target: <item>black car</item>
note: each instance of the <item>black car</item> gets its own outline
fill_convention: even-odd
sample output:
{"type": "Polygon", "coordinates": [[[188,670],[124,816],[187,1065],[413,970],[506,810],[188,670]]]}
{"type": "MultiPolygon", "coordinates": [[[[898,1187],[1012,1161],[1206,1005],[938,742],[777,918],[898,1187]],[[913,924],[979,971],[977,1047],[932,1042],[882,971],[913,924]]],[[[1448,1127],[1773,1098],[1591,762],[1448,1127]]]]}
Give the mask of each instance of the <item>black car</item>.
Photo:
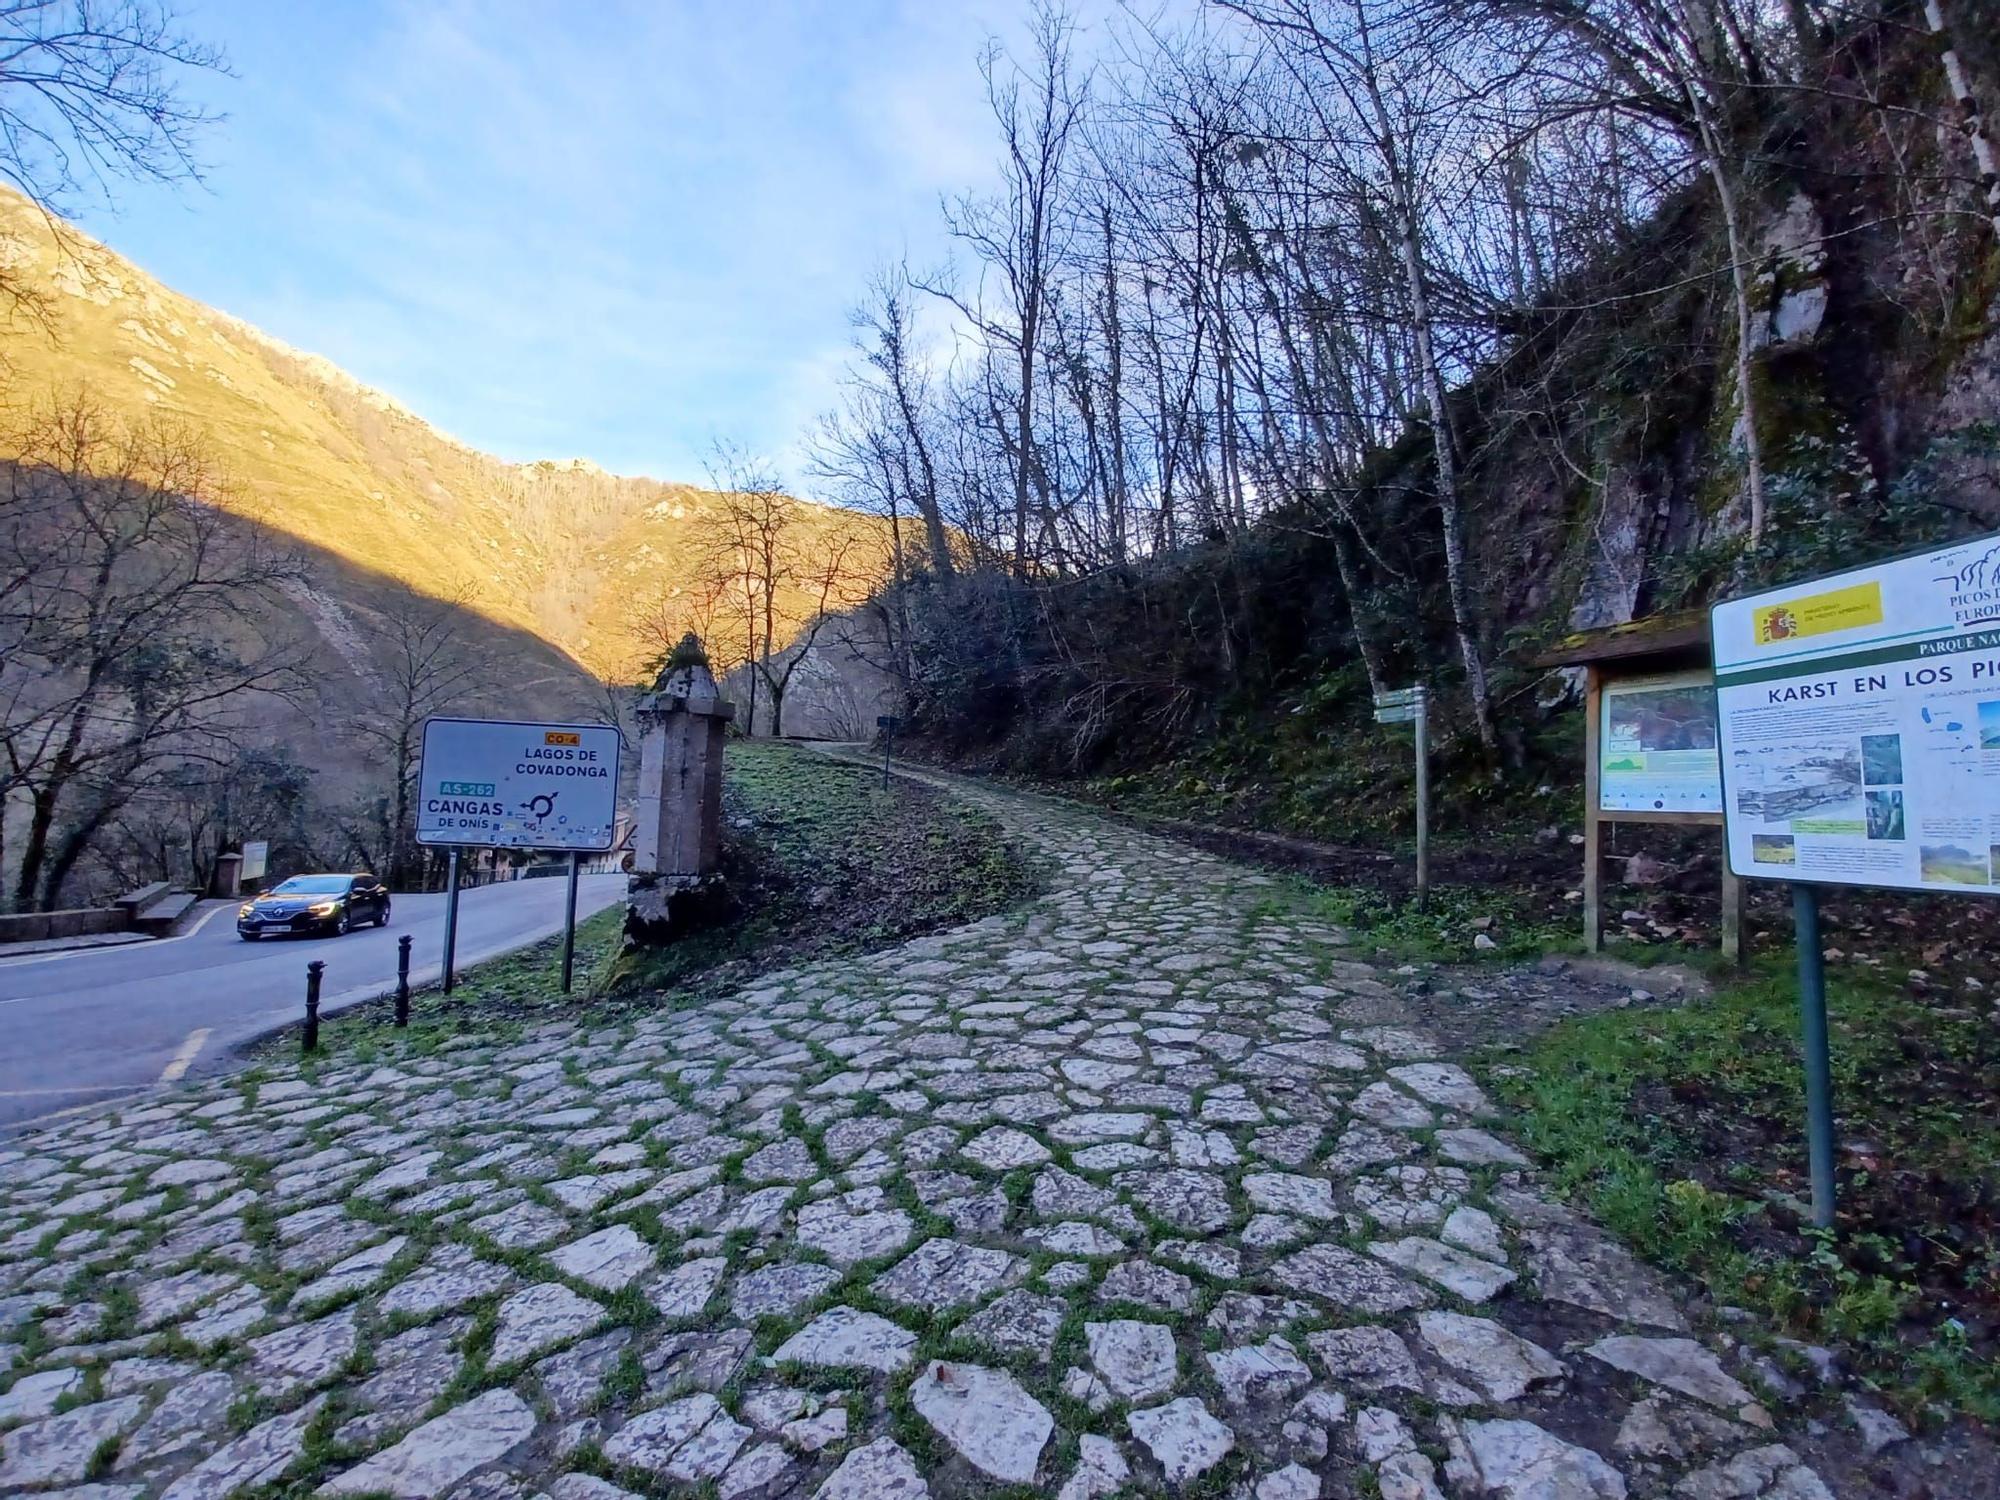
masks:
{"type": "Polygon", "coordinates": [[[340,935],[361,924],[388,925],[392,907],[387,887],[370,874],[303,874],[289,878],[238,908],[237,931],[246,942],[268,934],[309,933],[340,935]]]}

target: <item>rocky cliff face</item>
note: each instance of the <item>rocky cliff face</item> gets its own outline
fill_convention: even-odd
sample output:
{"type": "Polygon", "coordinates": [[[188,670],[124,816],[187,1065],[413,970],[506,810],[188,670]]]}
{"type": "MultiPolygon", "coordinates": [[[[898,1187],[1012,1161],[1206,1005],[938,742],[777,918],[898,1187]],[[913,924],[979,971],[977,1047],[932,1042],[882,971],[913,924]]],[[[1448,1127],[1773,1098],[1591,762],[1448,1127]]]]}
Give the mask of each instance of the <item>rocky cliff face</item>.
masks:
{"type": "MultiPolygon", "coordinates": [[[[1724,276],[1643,302],[1613,294],[1604,310],[1554,313],[1506,369],[1487,372],[1462,393],[1475,479],[1471,520],[1486,579],[1485,598],[1497,639],[1617,623],[1651,612],[1699,603],[1730,586],[1851,564],[1870,554],[2000,524],[2000,330],[1993,297],[2000,257],[1979,216],[1932,204],[1933,219],[1893,224],[1865,187],[1812,181],[1773,194],[1758,210],[1752,332],[1753,376],[1771,517],[1763,545],[1748,559],[1744,419],[1735,386],[1735,315],[1724,276]]],[[[1693,201],[1659,227],[1696,269],[1720,256],[1705,204],[1693,201]]]]}

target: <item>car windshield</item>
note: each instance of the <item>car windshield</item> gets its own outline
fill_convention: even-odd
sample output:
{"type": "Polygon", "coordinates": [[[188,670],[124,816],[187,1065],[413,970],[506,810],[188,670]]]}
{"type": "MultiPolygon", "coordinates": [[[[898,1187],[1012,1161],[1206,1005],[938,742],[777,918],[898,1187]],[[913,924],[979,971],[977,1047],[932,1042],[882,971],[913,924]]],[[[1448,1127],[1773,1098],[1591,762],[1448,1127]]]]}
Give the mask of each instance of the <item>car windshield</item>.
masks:
{"type": "Polygon", "coordinates": [[[328,875],[295,876],[282,882],[270,893],[276,895],[338,894],[347,891],[351,877],[328,875]]]}

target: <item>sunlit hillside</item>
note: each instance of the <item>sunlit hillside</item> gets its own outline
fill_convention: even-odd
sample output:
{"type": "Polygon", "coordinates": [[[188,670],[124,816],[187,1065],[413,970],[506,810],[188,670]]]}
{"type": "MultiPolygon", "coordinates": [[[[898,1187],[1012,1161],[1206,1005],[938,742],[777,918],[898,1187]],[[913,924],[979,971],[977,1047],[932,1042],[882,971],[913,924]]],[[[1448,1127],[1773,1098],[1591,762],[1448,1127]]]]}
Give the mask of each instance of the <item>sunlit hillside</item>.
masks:
{"type": "MultiPolygon", "coordinates": [[[[438,594],[461,595],[495,622],[528,630],[603,676],[627,678],[644,652],[631,627],[635,611],[685,581],[718,497],[693,486],[611,475],[582,460],[509,464],[457,442],[332,365],[165,287],[112,251],[0,189],[0,270],[37,299],[0,329],[1,379],[10,405],[81,390],[121,416],[156,410],[183,419],[203,436],[232,480],[232,505],[369,573],[399,579],[438,594]]],[[[814,507],[803,530],[816,538],[859,530],[872,540],[881,523],[851,513],[814,507]]],[[[780,593],[780,639],[809,605],[780,593]]]]}

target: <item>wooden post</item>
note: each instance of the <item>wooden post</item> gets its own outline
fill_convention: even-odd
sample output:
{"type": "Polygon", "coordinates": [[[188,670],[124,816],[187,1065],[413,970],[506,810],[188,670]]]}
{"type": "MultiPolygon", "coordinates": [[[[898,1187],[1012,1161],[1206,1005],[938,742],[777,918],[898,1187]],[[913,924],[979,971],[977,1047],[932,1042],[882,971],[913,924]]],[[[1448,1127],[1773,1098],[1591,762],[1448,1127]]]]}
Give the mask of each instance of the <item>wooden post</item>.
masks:
{"type": "Polygon", "coordinates": [[[319,1046],[320,1008],[322,980],[325,967],[324,961],[314,960],[307,964],[307,981],[305,1003],[305,1017],[302,1050],[309,1053],[318,1051],[319,1046]]]}
{"type": "Polygon", "coordinates": [[[1725,959],[1733,965],[1740,966],[1745,962],[1746,952],[1742,919],[1743,901],[1742,880],[1730,869],[1728,851],[1725,843],[1721,881],[1721,951],[1725,959]]]}
{"type": "Polygon", "coordinates": [[[1603,945],[1602,920],[1602,862],[1600,800],[1600,741],[1601,671],[1595,664],[1586,666],[1585,714],[1586,718],[1584,797],[1584,865],[1582,889],[1584,913],[1584,946],[1587,952],[1600,952],[1603,945]]]}
{"type": "Polygon", "coordinates": [[[409,975],[414,937],[408,933],[399,937],[398,948],[397,987],[395,992],[394,1023],[397,1027],[407,1027],[409,1022],[411,997],[409,975]]]}

